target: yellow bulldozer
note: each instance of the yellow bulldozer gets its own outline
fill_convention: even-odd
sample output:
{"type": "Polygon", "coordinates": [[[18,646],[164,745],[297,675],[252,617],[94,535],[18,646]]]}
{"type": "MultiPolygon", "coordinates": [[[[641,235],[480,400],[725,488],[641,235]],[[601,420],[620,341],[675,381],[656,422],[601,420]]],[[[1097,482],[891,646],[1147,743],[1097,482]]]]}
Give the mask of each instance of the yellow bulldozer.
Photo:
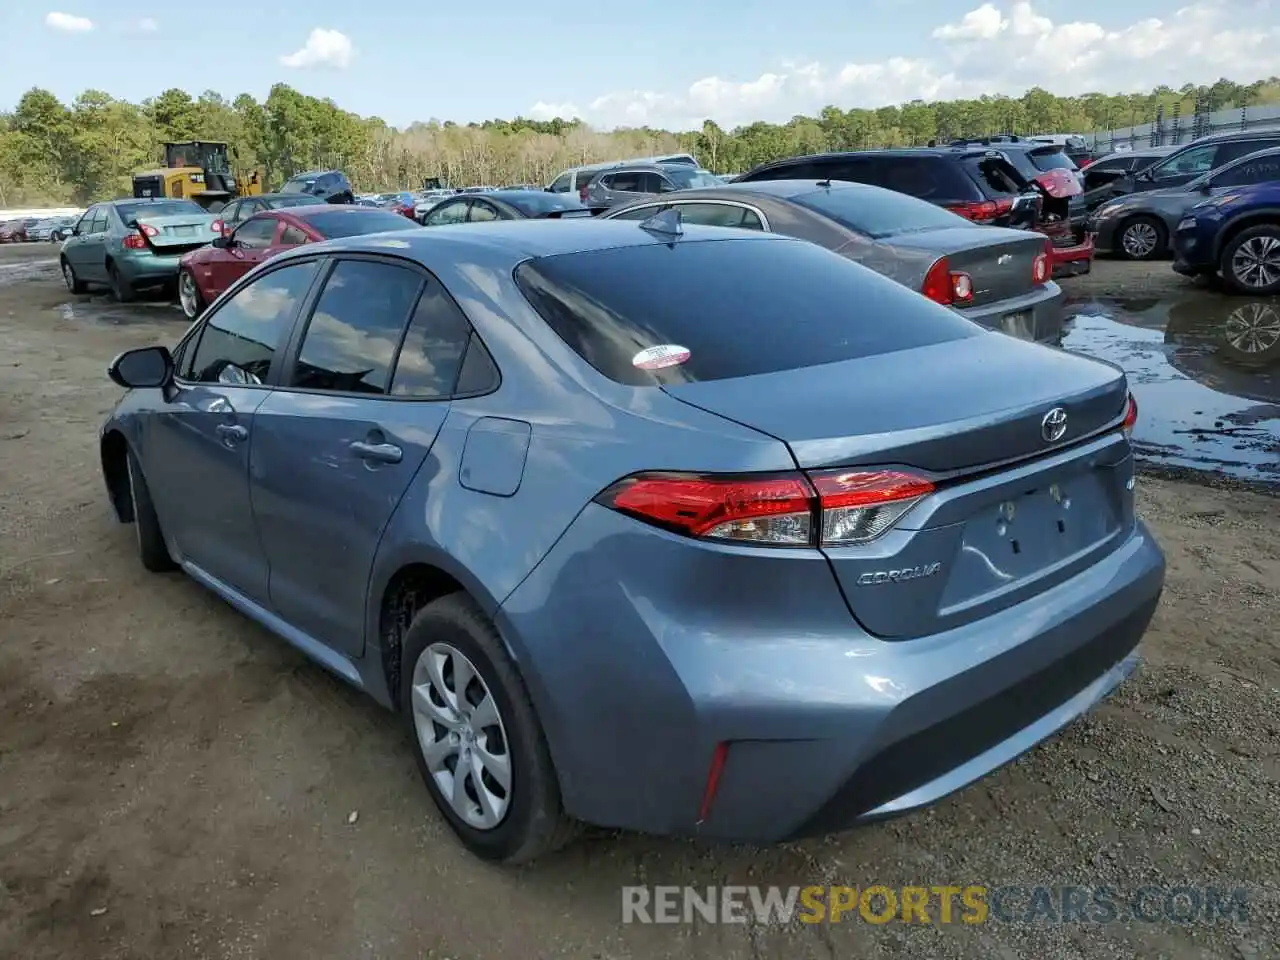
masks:
{"type": "Polygon", "coordinates": [[[184,198],[192,200],[211,212],[218,213],[227,202],[237,197],[259,195],[264,192],[263,177],[255,170],[242,180],[233,173],[228,157],[228,145],[224,142],[200,141],[185,141],[164,143],[165,168],[139,172],[133,176],[133,196],[140,198],[184,198]]]}

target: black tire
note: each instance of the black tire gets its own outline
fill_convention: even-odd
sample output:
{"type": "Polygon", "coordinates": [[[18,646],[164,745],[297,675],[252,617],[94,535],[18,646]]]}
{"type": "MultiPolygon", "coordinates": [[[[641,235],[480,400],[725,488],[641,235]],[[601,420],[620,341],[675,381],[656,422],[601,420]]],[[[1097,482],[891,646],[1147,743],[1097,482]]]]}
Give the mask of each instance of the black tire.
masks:
{"type": "Polygon", "coordinates": [[[418,612],[403,638],[400,688],[403,721],[412,743],[418,769],[438,809],[463,844],[481,859],[512,865],[528,862],[568,844],[578,832],[578,825],[564,814],[556,772],[537,715],[518,672],[491,621],[467,594],[453,593],[430,603],[418,612]],[[415,664],[430,644],[446,643],[465,656],[494,699],[505,732],[511,765],[510,803],[504,818],[490,830],[474,827],[460,817],[431,775],[416,729],[413,693],[415,664]]]}
{"type": "Polygon", "coordinates": [[[1280,224],[1263,224],[1240,231],[1225,244],[1219,260],[1219,271],[1226,287],[1232,292],[1256,296],[1267,296],[1280,294],[1280,224]],[[1263,277],[1259,276],[1259,281],[1256,285],[1248,280],[1248,274],[1243,278],[1237,274],[1236,258],[1238,253],[1243,255],[1247,250],[1257,254],[1252,258],[1256,263],[1264,247],[1268,248],[1264,258],[1269,266],[1268,273],[1276,278],[1269,282],[1262,282],[1263,277]]]}
{"type": "Polygon", "coordinates": [[[122,277],[114,264],[110,264],[108,268],[108,275],[111,291],[115,299],[121,304],[133,302],[136,298],[136,293],[130,284],[122,277]]]}
{"type": "Polygon", "coordinates": [[[1158,218],[1145,215],[1137,215],[1126,220],[1117,228],[1115,247],[1122,258],[1135,261],[1149,261],[1165,256],[1168,250],[1168,232],[1164,223],[1158,218]],[[1152,245],[1148,248],[1139,246],[1136,242],[1132,244],[1126,243],[1126,238],[1132,231],[1152,245]],[[1129,246],[1134,246],[1136,250],[1131,250],[1129,246]]]}
{"type": "Polygon", "coordinates": [[[61,262],[61,267],[65,284],[70,292],[77,295],[81,295],[87,293],[87,286],[75,273],[74,268],[64,257],[61,262]]]}
{"type": "Polygon", "coordinates": [[[146,482],[133,450],[126,453],[130,500],[132,505],[136,535],[140,559],[144,568],[151,572],[160,573],[175,570],[176,566],[167,548],[146,482]]]}

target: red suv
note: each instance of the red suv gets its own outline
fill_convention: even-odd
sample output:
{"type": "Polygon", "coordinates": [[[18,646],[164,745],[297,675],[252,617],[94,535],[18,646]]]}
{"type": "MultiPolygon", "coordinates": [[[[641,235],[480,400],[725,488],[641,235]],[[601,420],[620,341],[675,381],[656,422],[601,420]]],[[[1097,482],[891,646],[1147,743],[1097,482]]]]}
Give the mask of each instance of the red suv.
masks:
{"type": "Polygon", "coordinates": [[[737,178],[737,182],[788,179],[832,179],[866,183],[906,193],[947,208],[977,223],[1037,230],[1049,237],[1054,278],[1089,273],[1093,257],[1093,241],[1086,231],[1087,214],[1082,201],[1082,185],[1078,169],[1061,145],[1040,143],[1013,137],[995,137],[987,139],[959,141],[943,146],[830,153],[781,160],[762,165],[737,178]]]}

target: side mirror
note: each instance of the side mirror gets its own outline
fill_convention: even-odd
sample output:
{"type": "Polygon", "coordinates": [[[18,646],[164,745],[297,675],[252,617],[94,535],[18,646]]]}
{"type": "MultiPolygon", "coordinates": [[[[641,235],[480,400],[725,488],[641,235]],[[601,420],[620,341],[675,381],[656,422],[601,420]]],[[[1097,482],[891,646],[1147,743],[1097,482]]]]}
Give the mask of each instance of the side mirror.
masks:
{"type": "Polygon", "coordinates": [[[224,249],[230,247],[232,243],[232,239],[230,235],[226,235],[224,234],[213,239],[210,245],[215,248],[224,249]]]}
{"type": "Polygon", "coordinates": [[[174,373],[174,360],[168,348],[163,346],[150,346],[127,351],[117,356],[108,367],[108,375],[113,382],[126,389],[167,387],[172,381],[174,373]]]}
{"type": "Polygon", "coordinates": [[[1213,187],[1212,181],[1206,180],[1197,185],[1198,192],[1206,195],[1210,194],[1213,187]]]}

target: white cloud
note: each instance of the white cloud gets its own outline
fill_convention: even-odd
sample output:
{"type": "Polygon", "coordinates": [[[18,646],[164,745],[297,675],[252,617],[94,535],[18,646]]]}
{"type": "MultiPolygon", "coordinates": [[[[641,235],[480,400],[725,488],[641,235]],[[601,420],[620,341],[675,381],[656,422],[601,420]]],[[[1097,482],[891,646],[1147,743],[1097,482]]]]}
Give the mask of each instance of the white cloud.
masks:
{"type": "Polygon", "coordinates": [[[329,67],[339,69],[346,69],[354,59],[355,51],[349,38],[337,30],[316,28],[311,31],[304,46],[293,53],[280,56],[280,63],[290,68],[329,67]]]}
{"type": "Polygon", "coordinates": [[[151,18],[142,18],[135,23],[135,28],[142,32],[155,32],[159,30],[159,25],[157,21],[151,18]]]}
{"type": "Polygon", "coordinates": [[[1002,3],[984,2],[958,20],[926,31],[935,48],[923,57],[891,57],[867,63],[785,65],[747,81],[712,76],[699,79],[682,92],[616,91],[575,103],[536,102],[528,113],[534,119],[579,118],[600,127],[651,125],[671,129],[694,129],[707,117],[726,127],[762,120],[784,122],[797,114],[816,115],[824,105],[871,108],[921,99],[934,100],[994,94],[1018,95],[1036,85],[1061,95],[1148,90],[1159,84],[1211,83],[1223,76],[1246,83],[1278,72],[1275,51],[1280,44],[1280,14],[1265,3],[1251,9],[1248,28],[1240,28],[1239,3],[1228,0],[1201,0],[1162,18],[1149,18],[1112,29],[1091,21],[1053,22],[1024,0],[1002,3]]]}
{"type": "Polygon", "coordinates": [[[93,22],[88,18],[60,12],[49,12],[45,18],[45,24],[55,30],[71,33],[81,33],[93,30],[93,22]]]}

